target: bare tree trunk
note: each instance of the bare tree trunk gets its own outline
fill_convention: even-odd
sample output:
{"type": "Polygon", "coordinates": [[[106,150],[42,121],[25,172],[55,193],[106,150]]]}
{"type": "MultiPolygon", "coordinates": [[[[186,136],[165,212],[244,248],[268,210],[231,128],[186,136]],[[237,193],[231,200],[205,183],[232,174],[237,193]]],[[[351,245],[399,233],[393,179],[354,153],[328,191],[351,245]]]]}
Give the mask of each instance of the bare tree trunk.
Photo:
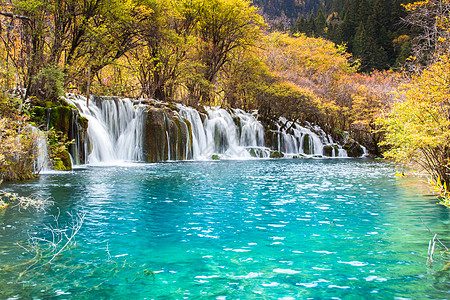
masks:
{"type": "Polygon", "coordinates": [[[91,68],[89,65],[88,71],[87,86],[86,95],[87,103],[87,107],[89,107],[90,93],[91,77],[91,68]]]}

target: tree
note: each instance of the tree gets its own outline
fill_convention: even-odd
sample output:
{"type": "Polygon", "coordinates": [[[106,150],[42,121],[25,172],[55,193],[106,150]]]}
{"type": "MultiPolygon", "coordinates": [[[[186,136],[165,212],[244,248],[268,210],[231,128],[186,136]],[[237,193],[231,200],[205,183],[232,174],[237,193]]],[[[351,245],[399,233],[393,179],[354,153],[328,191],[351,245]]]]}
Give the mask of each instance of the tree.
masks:
{"type": "Polygon", "coordinates": [[[408,163],[412,162],[417,164],[427,171],[435,182],[450,188],[450,55],[441,55],[436,62],[428,67],[419,75],[415,75],[410,82],[401,85],[401,91],[398,96],[399,101],[393,104],[391,109],[379,122],[383,127],[386,136],[384,144],[391,148],[385,153],[385,157],[392,158],[401,163],[408,163]]]}
{"type": "Polygon", "coordinates": [[[183,64],[187,59],[188,50],[195,45],[191,33],[195,24],[197,17],[187,1],[156,1],[146,4],[153,12],[152,17],[138,25],[141,29],[139,33],[140,43],[131,53],[133,59],[130,63],[135,70],[141,86],[141,95],[162,100],[173,100],[177,86],[181,85],[180,79],[183,69],[183,64]]]}
{"type": "Polygon", "coordinates": [[[429,0],[427,1],[419,1],[404,5],[408,13],[405,21],[408,25],[413,27],[418,33],[412,42],[412,59],[409,65],[411,70],[420,71],[422,67],[432,63],[435,58],[442,54],[448,54],[450,47],[450,33],[449,29],[450,1],[446,0],[429,0]]]}
{"type": "Polygon", "coordinates": [[[246,0],[194,0],[190,2],[197,18],[195,25],[195,31],[199,39],[197,51],[198,51],[200,65],[197,66],[197,71],[201,73],[205,83],[200,94],[200,100],[204,103],[208,103],[214,99],[212,92],[212,88],[217,81],[217,74],[232,58],[234,51],[245,49],[252,47],[260,34],[261,28],[264,24],[262,17],[256,13],[256,8],[252,6],[250,1],[246,0]]]}
{"type": "Polygon", "coordinates": [[[317,13],[315,21],[314,21],[316,29],[316,36],[319,37],[324,37],[326,32],[327,22],[322,10],[323,9],[319,9],[317,13]]]}
{"type": "Polygon", "coordinates": [[[27,117],[20,112],[18,108],[21,106],[21,101],[4,93],[0,92],[0,105],[2,109],[0,111],[0,184],[2,181],[21,180],[30,179],[34,177],[34,158],[37,154],[38,148],[36,144],[37,136],[27,123],[27,117]]]}
{"type": "Polygon", "coordinates": [[[64,74],[63,81],[64,87],[74,87],[82,92],[86,92],[88,82],[103,68],[121,57],[130,50],[137,46],[138,24],[149,18],[152,12],[145,9],[145,0],[132,0],[123,2],[111,0],[58,0],[54,1],[46,0],[25,1],[21,0],[15,0],[7,7],[11,12],[4,13],[23,16],[6,30],[6,34],[2,33],[2,39],[6,49],[15,49],[7,55],[14,63],[20,74],[27,93],[26,97],[33,95],[46,100],[54,100],[57,96],[42,92],[42,85],[53,79],[46,75],[60,71],[64,74]]]}

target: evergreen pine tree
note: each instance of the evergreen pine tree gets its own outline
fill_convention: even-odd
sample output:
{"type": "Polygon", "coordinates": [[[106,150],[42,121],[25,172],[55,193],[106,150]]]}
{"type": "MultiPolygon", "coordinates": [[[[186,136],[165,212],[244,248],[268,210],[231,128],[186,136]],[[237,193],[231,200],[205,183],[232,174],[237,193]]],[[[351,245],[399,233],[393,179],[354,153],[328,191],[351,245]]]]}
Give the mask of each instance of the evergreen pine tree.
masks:
{"type": "Polygon", "coordinates": [[[327,21],[325,17],[321,8],[320,8],[317,13],[315,20],[316,36],[324,37],[325,35],[325,29],[327,26],[327,21]]]}

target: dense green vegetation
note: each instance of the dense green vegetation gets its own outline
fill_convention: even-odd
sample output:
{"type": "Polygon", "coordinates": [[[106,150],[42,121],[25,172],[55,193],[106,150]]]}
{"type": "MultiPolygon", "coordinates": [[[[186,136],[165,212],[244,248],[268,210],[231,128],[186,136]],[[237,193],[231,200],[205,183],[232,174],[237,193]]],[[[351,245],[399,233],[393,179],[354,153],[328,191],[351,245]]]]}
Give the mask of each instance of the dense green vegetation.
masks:
{"type": "Polygon", "coordinates": [[[302,16],[308,16],[317,12],[317,10],[325,4],[323,1],[313,0],[300,1],[296,0],[254,0],[253,3],[259,8],[258,12],[263,15],[263,16],[272,29],[277,30],[288,30],[296,20],[302,16]]]}
{"type": "Polygon", "coordinates": [[[317,14],[299,17],[292,29],[295,32],[305,33],[309,36],[324,37],[338,44],[346,44],[348,51],[361,61],[360,71],[384,70],[402,67],[410,55],[411,41],[415,34],[413,29],[401,21],[407,16],[403,4],[409,1],[391,0],[346,0],[344,1],[329,1],[333,3],[341,2],[341,5],[332,5],[328,8],[324,7],[318,10],[317,14]]]}

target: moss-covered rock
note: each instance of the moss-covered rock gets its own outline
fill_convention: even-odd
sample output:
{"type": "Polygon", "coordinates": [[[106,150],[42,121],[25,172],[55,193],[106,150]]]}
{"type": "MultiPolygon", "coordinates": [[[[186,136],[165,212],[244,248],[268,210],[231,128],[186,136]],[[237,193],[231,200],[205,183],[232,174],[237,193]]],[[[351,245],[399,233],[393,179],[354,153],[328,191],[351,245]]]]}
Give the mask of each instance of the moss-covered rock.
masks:
{"type": "Polygon", "coordinates": [[[213,154],[211,157],[212,160],[219,160],[219,156],[217,154],[213,154]]]}
{"type": "Polygon", "coordinates": [[[354,141],[351,141],[347,143],[342,147],[347,151],[347,155],[350,157],[360,157],[364,154],[364,150],[363,149],[358,143],[354,141]]]}
{"type": "Polygon", "coordinates": [[[237,139],[239,140],[241,137],[242,133],[241,120],[239,116],[233,116],[233,120],[237,128],[237,139]]]}
{"type": "Polygon", "coordinates": [[[284,154],[282,152],[276,151],[272,151],[270,154],[270,158],[280,158],[284,157],[284,154]]]}
{"type": "Polygon", "coordinates": [[[51,108],[47,108],[48,112],[47,113],[48,117],[47,124],[50,128],[54,128],[58,131],[62,132],[63,133],[68,137],[70,129],[72,116],[73,112],[72,113],[72,108],[67,106],[59,106],[51,108]]]}
{"type": "Polygon", "coordinates": [[[269,148],[274,149],[278,149],[278,140],[279,132],[278,132],[274,130],[267,130],[265,131],[265,135],[266,147],[269,148]]]}
{"type": "Polygon", "coordinates": [[[333,147],[329,145],[323,147],[323,152],[324,156],[331,157],[333,156],[333,147]]]}
{"type": "Polygon", "coordinates": [[[216,123],[213,135],[214,136],[214,140],[215,152],[219,153],[223,153],[229,148],[229,144],[228,137],[225,131],[221,130],[224,129],[217,124],[216,123]]]}
{"type": "Polygon", "coordinates": [[[338,147],[335,145],[327,145],[323,147],[323,155],[327,157],[333,157],[334,155],[334,153],[338,153],[338,147]]]}
{"type": "MultiPolygon", "coordinates": [[[[84,163],[86,155],[84,146],[86,134],[88,126],[88,120],[80,115],[77,109],[72,105],[67,104],[64,100],[60,100],[60,104],[48,101],[44,104],[46,107],[36,105],[31,110],[31,121],[33,122],[39,127],[45,130],[53,129],[68,141],[74,141],[70,146],[69,144],[69,150],[73,157],[75,164],[84,163]]],[[[71,169],[71,164],[63,163],[62,169],[66,169],[69,164],[71,169]]]]}
{"type": "Polygon", "coordinates": [[[149,108],[146,114],[146,128],[144,136],[143,147],[144,155],[147,162],[156,162],[161,161],[167,159],[167,144],[165,114],[163,110],[156,108],[149,108]]]}
{"type": "Polygon", "coordinates": [[[308,155],[312,154],[311,150],[312,146],[310,142],[310,138],[309,134],[305,134],[303,138],[303,152],[308,155]]]}
{"type": "Polygon", "coordinates": [[[175,113],[166,107],[149,107],[147,112],[143,148],[145,158],[147,162],[157,162],[167,160],[183,160],[192,158],[192,132],[191,124],[186,120],[181,118],[175,113]]]}
{"type": "Polygon", "coordinates": [[[187,127],[187,138],[189,139],[189,143],[187,147],[186,159],[192,159],[193,157],[193,140],[192,125],[190,121],[186,119],[183,118],[183,120],[187,127]]]}
{"type": "Polygon", "coordinates": [[[72,164],[69,153],[68,151],[63,151],[60,156],[61,157],[56,158],[54,162],[53,167],[55,170],[64,171],[68,171],[72,170],[72,164]]]}

